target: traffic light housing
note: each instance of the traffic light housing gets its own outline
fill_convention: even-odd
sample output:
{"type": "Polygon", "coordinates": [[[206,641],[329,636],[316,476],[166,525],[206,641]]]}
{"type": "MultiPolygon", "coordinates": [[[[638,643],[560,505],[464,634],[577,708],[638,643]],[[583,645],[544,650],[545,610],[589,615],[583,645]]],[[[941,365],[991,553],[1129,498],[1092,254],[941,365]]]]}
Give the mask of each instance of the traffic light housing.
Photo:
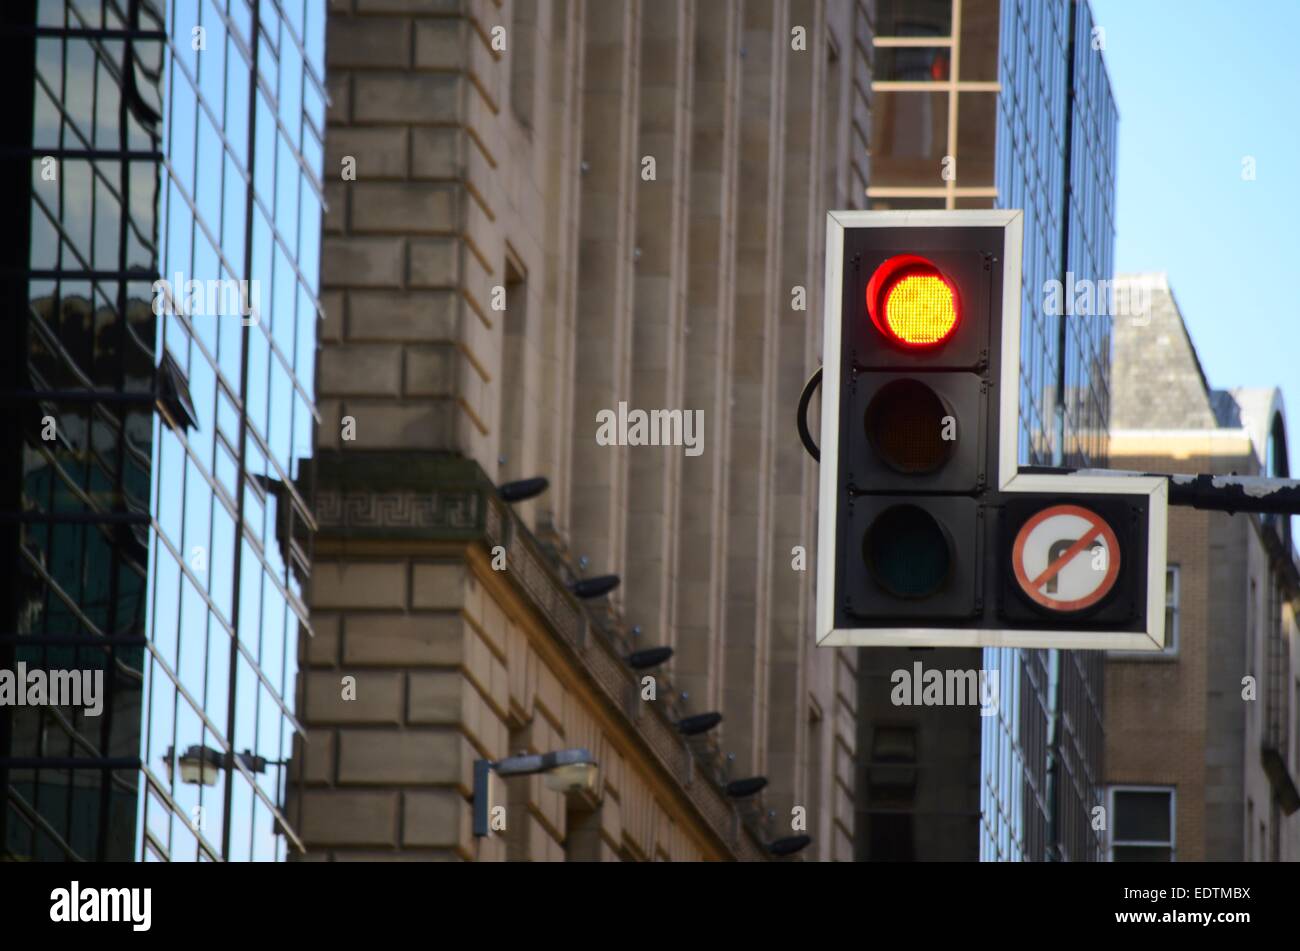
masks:
{"type": "Polygon", "coordinates": [[[842,284],[842,386],[839,475],[844,513],[843,597],[837,600],[837,622],[850,627],[856,622],[969,619],[977,616],[981,595],[978,541],[983,529],[977,495],[987,484],[988,445],[985,421],[992,363],[992,300],[1001,287],[993,268],[1003,241],[1001,228],[860,229],[845,233],[842,284]]]}
{"type": "Polygon", "coordinates": [[[1014,211],[964,212],[833,212],[828,219],[825,337],[823,374],[818,589],[818,642],[824,644],[972,646],[1001,644],[1153,649],[1163,644],[1164,523],[1166,486],[1162,480],[1028,474],[1018,470],[1020,259],[1022,215],[1014,211]]]}

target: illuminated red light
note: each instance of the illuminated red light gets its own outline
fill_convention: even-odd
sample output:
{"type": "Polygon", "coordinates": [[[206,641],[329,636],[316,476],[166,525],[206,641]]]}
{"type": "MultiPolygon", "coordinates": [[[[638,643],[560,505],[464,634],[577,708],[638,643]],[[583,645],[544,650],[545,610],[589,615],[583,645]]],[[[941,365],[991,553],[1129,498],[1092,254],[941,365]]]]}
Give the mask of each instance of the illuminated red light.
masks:
{"type": "Polygon", "coordinates": [[[890,259],[880,266],[872,276],[867,289],[868,311],[875,326],[895,343],[910,349],[922,349],[939,345],[951,337],[961,320],[959,297],[953,283],[931,262],[918,256],[902,255],[890,259]]]}

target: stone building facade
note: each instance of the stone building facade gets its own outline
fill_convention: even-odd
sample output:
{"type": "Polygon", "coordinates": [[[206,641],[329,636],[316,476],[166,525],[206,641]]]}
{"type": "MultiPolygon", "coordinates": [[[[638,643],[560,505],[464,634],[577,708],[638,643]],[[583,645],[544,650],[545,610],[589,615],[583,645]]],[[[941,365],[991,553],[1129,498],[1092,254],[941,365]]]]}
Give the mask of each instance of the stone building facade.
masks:
{"type": "Polygon", "coordinates": [[[525,860],[762,859],[773,841],[808,834],[803,859],[851,859],[856,664],[850,651],[816,651],[811,638],[816,470],[794,436],[794,404],[819,355],[825,211],[864,205],[871,6],[858,0],[333,0],[327,32],[328,111],[317,454],[311,472],[318,524],[311,576],[312,637],[303,637],[300,706],[309,738],[297,751],[292,805],[310,859],[525,860]],[[473,760],[585,746],[600,762],[596,788],[580,795],[551,792],[534,776],[505,783],[506,831],[479,839],[470,833],[473,760]],[[599,414],[627,409],[700,411],[695,445],[602,445],[599,414]],[[494,487],[540,474],[550,481],[545,494],[510,506],[494,487]],[[607,574],[622,580],[609,598],[580,602],[570,590],[578,578],[607,574]],[[633,649],[662,645],[676,652],[665,666],[635,674],[624,660],[633,649]],[[674,727],[685,715],[721,712],[721,725],[695,738],[674,727]],[[770,782],[759,798],[729,799],[726,782],[761,774],[770,782]]]}
{"type": "MultiPolygon", "coordinates": [[[[1300,644],[1296,610],[1300,594],[1296,557],[1286,519],[1175,508],[1169,513],[1167,648],[1158,654],[1110,653],[1106,666],[1106,773],[1109,857],[1115,860],[1237,861],[1300,861],[1300,800],[1295,789],[1300,772],[1300,644]]],[[[1278,389],[1212,390],[1208,383],[1164,274],[1125,275],[1116,282],[1121,298],[1148,306],[1115,319],[1110,457],[1114,468],[1158,472],[1288,476],[1285,417],[1278,389]]]]}

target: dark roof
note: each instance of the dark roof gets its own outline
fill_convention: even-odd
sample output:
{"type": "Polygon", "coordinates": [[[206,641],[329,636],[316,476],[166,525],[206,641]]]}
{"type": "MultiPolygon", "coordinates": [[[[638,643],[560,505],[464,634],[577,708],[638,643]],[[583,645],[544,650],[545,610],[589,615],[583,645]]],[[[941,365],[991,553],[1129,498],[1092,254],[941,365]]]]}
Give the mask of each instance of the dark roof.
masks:
{"type": "Polygon", "coordinates": [[[1117,315],[1113,321],[1114,356],[1112,366],[1110,424],[1113,429],[1213,429],[1222,425],[1211,400],[1210,389],[1164,273],[1125,275],[1116,278],[1116,287],[1128,290],[1128,300],[1147,304],[1134,313],[1117,315]]]}

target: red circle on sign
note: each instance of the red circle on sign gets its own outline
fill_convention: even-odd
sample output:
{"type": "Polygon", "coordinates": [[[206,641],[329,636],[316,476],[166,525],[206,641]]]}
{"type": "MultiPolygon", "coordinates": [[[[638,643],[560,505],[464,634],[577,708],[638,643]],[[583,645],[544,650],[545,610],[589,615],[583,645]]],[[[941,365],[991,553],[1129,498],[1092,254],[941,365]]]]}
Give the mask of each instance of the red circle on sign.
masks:
{"type": "MultiPolygon", "coordinates": [[[[1026,521],[1017,534],[1012,553],[1012,565],[1016,579],[1022,591],[1039,605],[1054,611],[1064,613],[1079,611],[1092,606],[1108,595],[1118,578],[1121,555],[1116,535],[1104,519],[1091,510],[1075,505],[1058,505],[1042,510],[1026,521]],[[1023,564],[1024,549],[1030,533],[1046,519],[1060,515],[1070,515],[1083,518],[1095,527],[1086,534],[1086,542],[1099,536],[1105,541],[1109,555],[1107,571],[1097,590],[1082,598],[1069,601],[1054,600],[1039,592],[1032,579],[1028,577],[1023,564]]],[[[1058,572],[1063,569],[1066,563],[1079,555],[1075,553],[1050,564],[1059,564],[1058,572]]],[[[1048,581],[1040,577],[1039,586],[1048,581]]]]}

